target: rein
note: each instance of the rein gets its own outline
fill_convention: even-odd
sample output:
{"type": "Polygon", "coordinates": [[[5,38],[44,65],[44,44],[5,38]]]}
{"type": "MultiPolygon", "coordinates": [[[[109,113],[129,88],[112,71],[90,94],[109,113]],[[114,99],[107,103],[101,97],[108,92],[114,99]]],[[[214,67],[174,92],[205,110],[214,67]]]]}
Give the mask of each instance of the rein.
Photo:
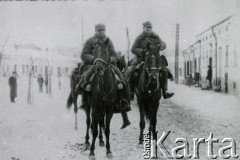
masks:
{"type": "MultiPolygon", "coordinates": [[[[157,82],[157,90],[159,90],[159,85],[160,87],[159,82],[159,72],[161,68],[162,67],[157,67],[159,68],[155,67],[147,68],[145,64],[145,63],[144,61],[144,66],[143,66],[145,71],[147,72],[148,76],[149,77],[150,77],[149,74],[150,74],[149,71],[156,70],[157,72],[157,78],[156,76],[157,82]]],[[[148,78],[148,82],[146,86],[149,86],[150,84],[150,78],[148,78]]],[[[142,89],[143,90],[144,90],[143,86],[142,89]]]]}
{"type": "Polygon", "coordinates": [[[100,58],[96,58],[93,64],[94,66],[98,60],[99,61],[100,61],[106,65],[108,64],[107,61],[104,60],[100,58]]]}
{"type": "MultiPolygon", "coordinates": [[[[112,85],[110,91],[108,92],[107,93],[104,89],[104,83],[103,78],[104,73],[103,74],[103,75],[101,75],[97,76],[98,80],[98,89],[100,93],[100,94],[103,98],[104,99],[106,100],[107,98],[112,92],[114,88],[114,85],[112,85]]],[[[95,65],[97,61],[99,61],[105,64],[105,68],[104,66],[103,71],[104,72],[105,72],[106,69],[110,69],[110,66],[108,62],[100,58],[97,58],[94,62],[93,64],[95,65]]],[[[109,101],[112,102],[116,99],[114,97],[113,100],[109,101]]]]}

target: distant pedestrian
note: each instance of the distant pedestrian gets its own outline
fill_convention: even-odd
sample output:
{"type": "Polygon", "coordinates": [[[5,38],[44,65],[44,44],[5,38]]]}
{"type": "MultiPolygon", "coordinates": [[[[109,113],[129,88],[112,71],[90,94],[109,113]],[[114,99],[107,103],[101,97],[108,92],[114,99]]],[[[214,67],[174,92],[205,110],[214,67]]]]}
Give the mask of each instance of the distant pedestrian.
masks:
{"type": "Polygon", "coordinates": [[[194,80],[192,76],[192,74],[189,74],[187,78],[187,84],[190,88],[191,86],[192,85],[194,84],[194,80]]]}
{"type": "Polygon", "coordinates": [[[45,79],[46,92],[48,95],[48,76],[46,76],[45,79]]]}
{"type": "Polygon", "coordinates": [[[43,91],[43,87],[44,79],[40,73],[37,80],[39,87],[39,93],[42,93],[43,91]]]}
{"type": "Polygon", "coordinates": [[[208,66],[207,76],[206,79],[207,79],[209,83],[208,83],[211,88],[212,86],[212,67],[210,66],[208,66]]]}
{"type": "Polygon", "coordinates": [[[9,78],[8,82],[10,87],[10,101],[13,103],[15,103],[15,99],[17,96],[17,75],[15,71],[11,74],[13,75],[9,78]]]}
{"type": "Polygon", "coordinates": [[[61,85],[62,87],[60,78],[59,76],[58,82],[58,86],[61,91],[61,85]]]}
{"type": "Polygon", "coordinates": [[[198,87],[200,84],[200,73],[199,72],[195,72],[194,78],[195,84],[197,84],[198,87]]]}
{"type": "Polygon", "coordinates": [[[4,72],[3,75],[3,77],[6,77],[6,72],[4,72]]]}

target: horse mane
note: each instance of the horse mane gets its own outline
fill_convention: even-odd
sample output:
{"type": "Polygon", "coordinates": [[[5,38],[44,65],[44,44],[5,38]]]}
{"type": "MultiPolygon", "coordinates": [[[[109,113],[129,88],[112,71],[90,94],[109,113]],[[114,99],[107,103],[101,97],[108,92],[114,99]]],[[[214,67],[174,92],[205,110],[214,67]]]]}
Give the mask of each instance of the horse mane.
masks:
{"type": "Polygon", "coordinates": [[[138,87],[138,91],[143,91],[144,89],[145,84],[144,86],[144,84],[145,80],[144,82],[146,73],[145,70],[145,65],[141,66],[143,67],[140,67],[139,73],[136,78],[137,79],[139,79],[137,86],[138,86],[137,89],[138,87]]]}

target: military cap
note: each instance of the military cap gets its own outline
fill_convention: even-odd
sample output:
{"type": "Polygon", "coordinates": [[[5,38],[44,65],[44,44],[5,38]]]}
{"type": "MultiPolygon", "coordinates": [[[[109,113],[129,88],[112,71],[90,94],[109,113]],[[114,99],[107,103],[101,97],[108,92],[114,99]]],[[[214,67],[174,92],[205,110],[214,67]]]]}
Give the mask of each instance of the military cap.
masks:
{"type": "Polygon", "coordinates": [[[148,26],[152,27],[152,23],[148,21],[144,23],[143,22],[143,27],[148,27],[148,26]]]}
{"type": "Polygon", "coordinates": [[[99,30],[100,29],[106,29],[105,25],[103,24],[96,24],[95,27],[95,31],[99,30]]]}

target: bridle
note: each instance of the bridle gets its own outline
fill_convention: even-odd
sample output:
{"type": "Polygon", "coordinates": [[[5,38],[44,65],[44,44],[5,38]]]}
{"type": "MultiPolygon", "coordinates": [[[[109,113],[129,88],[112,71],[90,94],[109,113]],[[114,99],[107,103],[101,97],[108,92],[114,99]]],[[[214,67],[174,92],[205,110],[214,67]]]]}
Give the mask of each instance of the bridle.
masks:
{"type": "MultiPolygon", "coordinates": [[[[150,71],[156,71],[157,73],[156,77],[157,85],[157,90],[159,90],[159,85],[160,87],[159,82],[159,71],[163,68],[161,66],[157,67],[150,67],[152,68],[147,67],[145,62],[141,62],[144,63],[144,68],[146,71],[148,75],[148,77],[151,77],[150,76],[150,71]]],[[[148,82],[146,86],[149,86],[151,82],[150,83],[150,78],[149,78],[148,78],[148,82]]],[[[145,54],[147,55],[150,53],[148,52],[145,54]]]]}
{"type": "MultiPolygon", "coordinates": [[[[108,92],[105,91],[104,88],[103,76],[106,69],[112,69],[110,68],[111,66],[109,61],[109,57],[107,60],[108,61],[106,61],[101,58],[96,58],[93,64],[93,65],[97,65],[95,64],[100,61],[101,62],[104,64],[103,70],[99,73],[101,74],[96,73],[99,71],[95,70],[95,74],[99,75],[98,77],[97,75],[98,83],[98,89],[100,93],[103,98],[104,99],[106,100],[107,98],[112,92],[114,88],[114,85],[112,85],[110,91],[108,92]]],[[[113,102],[116,98],[115,96],[110,102],[113,102]]]]}

